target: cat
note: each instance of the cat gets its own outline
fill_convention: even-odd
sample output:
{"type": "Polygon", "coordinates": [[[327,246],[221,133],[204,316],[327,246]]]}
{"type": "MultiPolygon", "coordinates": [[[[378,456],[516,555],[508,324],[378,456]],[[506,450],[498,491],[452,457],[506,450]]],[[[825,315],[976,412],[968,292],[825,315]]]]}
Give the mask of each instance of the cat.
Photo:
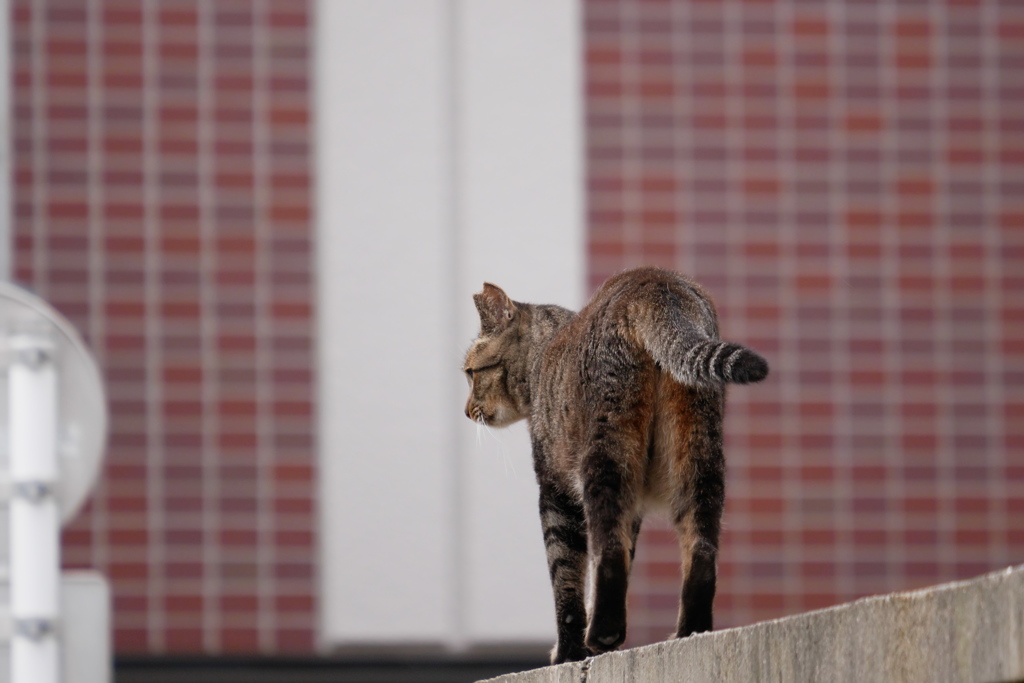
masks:
{"type": "Polygon", "coordinates": [[[768,376],[767,360],[744,346],[720,341],[716,310],[704,288],[682,274],[646,266],[610,278],[579,313],[554,305],[534,305],[511,300],[501,288],[487,282],[473,298],[480,318],[480,332],[465,356],[464,369],[471,389],[464,413],[476,422],[499,428],[526,418],[530,431],[542,527],[555,603],[557,642],[551,654],[552,663],[578,660],[617,648],[625,641],[627,583],[642,518],[647,507],[666,508],[680,538],[683,577],[676,638],[711,629],[721,515],[724,503],[724,469],[722,426],[726,383],[754,383],[768,376]],[[589,563],[594,596],[588,621],[584,585],[589,563]]]}

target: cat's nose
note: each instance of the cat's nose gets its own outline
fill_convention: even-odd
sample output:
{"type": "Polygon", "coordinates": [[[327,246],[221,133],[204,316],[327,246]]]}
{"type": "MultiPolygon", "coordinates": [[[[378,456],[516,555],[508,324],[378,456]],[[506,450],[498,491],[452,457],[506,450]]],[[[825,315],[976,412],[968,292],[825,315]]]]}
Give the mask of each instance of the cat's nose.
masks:
{"type": "Polygon", "coordinates": [[[469,407],[467,406],[464,411],[467,418],[473,419],[471,417],[471,416],[469,407]]]}

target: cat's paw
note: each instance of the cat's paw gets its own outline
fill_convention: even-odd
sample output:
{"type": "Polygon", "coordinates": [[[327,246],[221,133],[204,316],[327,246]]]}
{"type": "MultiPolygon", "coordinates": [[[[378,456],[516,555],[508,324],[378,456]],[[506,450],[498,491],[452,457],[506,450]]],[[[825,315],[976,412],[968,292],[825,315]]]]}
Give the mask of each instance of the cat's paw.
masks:
{"type": "Polygon", "coordinates": [[[594,619],[588,629],[585,640],[586,646],[593,652],[598,654],[614,650],[621,646],[626,636],[626,627],[624,619],[620,620],[600,620],[594,619]]]}

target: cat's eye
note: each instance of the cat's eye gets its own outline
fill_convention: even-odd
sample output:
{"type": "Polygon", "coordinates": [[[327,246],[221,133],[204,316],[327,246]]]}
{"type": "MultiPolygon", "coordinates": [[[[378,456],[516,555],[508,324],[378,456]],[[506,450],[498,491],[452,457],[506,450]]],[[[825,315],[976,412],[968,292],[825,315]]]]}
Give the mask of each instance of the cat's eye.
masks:
{"type": "Polygon", "coordinates": [[[475,373],[476,373],[498,367],[499,363],[493,363],[493,364],[482,366],[478,368],[467,368],[465,371],[466,374],[471,380],[475,373]]]}

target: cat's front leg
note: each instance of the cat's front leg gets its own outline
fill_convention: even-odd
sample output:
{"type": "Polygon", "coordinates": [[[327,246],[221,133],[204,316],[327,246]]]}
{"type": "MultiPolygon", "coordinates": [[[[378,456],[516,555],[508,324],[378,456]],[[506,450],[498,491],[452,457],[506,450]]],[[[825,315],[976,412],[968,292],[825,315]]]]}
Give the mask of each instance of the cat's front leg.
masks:
{"type": "Polygon", "coordinates": [[[591,654],[584,644],[584,630],[586,626],[585,581],[587,562],[587,541],[585,520],[582,505],[555,483],[540,478],[540,512],[550,577],[554,594],[558,642],[550,655],[553,664],[584,659],[591,654]]]}

